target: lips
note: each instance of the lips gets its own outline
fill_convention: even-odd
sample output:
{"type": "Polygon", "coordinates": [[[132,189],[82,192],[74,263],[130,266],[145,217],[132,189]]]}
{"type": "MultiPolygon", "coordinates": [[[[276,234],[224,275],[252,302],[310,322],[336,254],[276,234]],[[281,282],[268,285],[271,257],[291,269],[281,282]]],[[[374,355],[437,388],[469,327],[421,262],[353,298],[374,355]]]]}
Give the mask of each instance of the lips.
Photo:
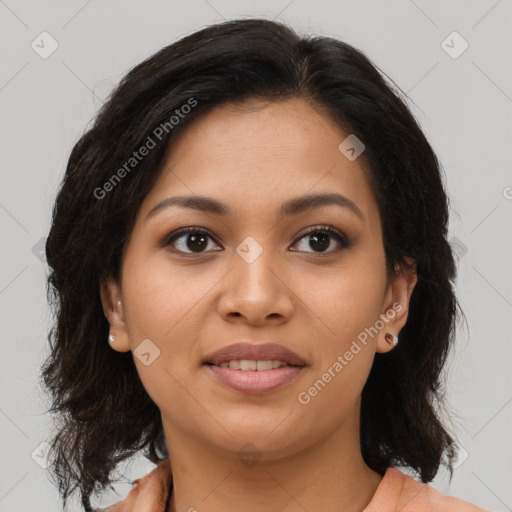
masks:
{"type": "Polygon", "coordinates": [[[203,364],[218,366],[225,362],[242,360],[257,361],[281,361],[291,366],[306,366],[306,362],[299,357],[296,353],[282,345],[271,343],[260,344],[245,342],[240,342],[225,347],[205,357],[203,364]]]}

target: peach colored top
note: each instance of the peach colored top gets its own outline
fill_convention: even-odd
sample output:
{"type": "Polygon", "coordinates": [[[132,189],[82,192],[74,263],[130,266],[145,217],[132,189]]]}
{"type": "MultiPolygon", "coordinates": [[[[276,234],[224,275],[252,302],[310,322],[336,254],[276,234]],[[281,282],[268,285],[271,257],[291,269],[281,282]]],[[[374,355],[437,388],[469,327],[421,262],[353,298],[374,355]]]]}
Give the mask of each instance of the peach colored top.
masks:
{"type": "MultiPolygon", "coordinates": [[[[489,511],[457,498],[444,495],[429,485],[419,482],[395,468],[388,467],[371,501],[363,512],[489,512],[489,511]]],[[[165,512],[170,488],[172,481],[168,459],[159,462],[157,467],[143,478],[137,481],[135,486],[124,500],[98,512],[165,512]]]]}

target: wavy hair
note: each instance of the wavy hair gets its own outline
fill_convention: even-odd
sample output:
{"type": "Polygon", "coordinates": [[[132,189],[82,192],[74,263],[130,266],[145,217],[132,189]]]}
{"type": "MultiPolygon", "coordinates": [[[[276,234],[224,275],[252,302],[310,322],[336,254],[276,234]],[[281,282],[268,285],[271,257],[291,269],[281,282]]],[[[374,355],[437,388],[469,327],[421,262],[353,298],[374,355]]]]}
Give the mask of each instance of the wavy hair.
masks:
{"type": "Polygon", "coordinates": [[[119,280],[122,255],[141,203],[156,181],[174,137],[194,119],[218,105],[259,98],[274,102],[300,97],[332,118],[345,132],[354,134],[366,145],[362,157],[381,218],[388,277],[407,265],[406,257],[415,261],[418,280],[411,297],[408,320],[401,332],[399,345],[387,355],[377,354],[362,393],[361,420],[361,453],[368,466],[382,475],[388,466],[401,465],[416,471],[424,483],[433,480],[442,462],[452,472],[453,440],[439,411],[444,407],[443,369],[455,335],[455,323],[461,310],[452,287],[457,268],[447,236],[448,202],[437,157],[401,95],[401,91],[360,51],[342,41],[328,37],[300,36],[286,24],[254,18],[233,20],[209,26],[168,45],[129,71],[102,107],[91,126],[74,145],[53,207],[51,228],[45,245],[49,270],[46,294],[55,319],[47,338],[51,351],[41,370],[42,384],[51,397],[51,412],[57,415],[60,424],[50,444],[49,469],[65,505],[78,487],[84,509],[91,511],[90,497],[112,484],[111,474],[119,463],[141,451],[154,464],[168,456],[159,409],[147,394],[138,375],[131,352],[117,353],[107,343],[109,328],[100,300],[100,283],[109,275],[119,280]],[[150,137],[156,146],[135,163],[134,155],[150,137]]]}

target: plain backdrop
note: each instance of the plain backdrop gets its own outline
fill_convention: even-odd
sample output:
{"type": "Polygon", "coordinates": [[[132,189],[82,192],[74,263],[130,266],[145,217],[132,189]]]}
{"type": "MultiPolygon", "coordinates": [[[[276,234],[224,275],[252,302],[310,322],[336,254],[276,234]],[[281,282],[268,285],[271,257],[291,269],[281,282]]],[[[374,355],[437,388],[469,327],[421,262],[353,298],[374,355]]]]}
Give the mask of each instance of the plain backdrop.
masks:
{"type": "MultiPolygon", "coordinates": [[[[511,220],[512,198],[511,145],[512,79],[511,66],[512,2],[508,0],[449,1],[403,0],[292,0],[234,1],[222,0],[160,1],[66,0],[56,1],[0,0],[0,35],[2,46],[0,85],[2,166],[0,196],[1,249],[0,288],[2,338],[0,413],[0,512],[54,511],[63,510],[45,468],[45,442],[53,427],[46,400],[38,384],[39,369],[47,354],[46,334],[51,322],[45,292],[44,240],[50,227],[51,207],[70,152],[114,85],[132,67],[162,47],[209,24],[232,18],[260,16],[290,23],[297,31],[340,38],[365,52],[410,98],[409,103],[442,163],[451,204],[450,239],[457,251],[459,262],[457,289],[470,329],[460,331],[449,365],[446,389],[461,453],[451,484],[442,471],[431,485],[442,491],[495,511],[512,511],[512,351],[511,220]]],[[[155,467],[140,456],[125,467],[133,479],[155,467]]],[[[98,505],[106,506],[123,498],[131,486],[119,483],[116,494],[107,495],[98,505]]],[[[82,510],[77,502],[70,510],[82,510]]]]}

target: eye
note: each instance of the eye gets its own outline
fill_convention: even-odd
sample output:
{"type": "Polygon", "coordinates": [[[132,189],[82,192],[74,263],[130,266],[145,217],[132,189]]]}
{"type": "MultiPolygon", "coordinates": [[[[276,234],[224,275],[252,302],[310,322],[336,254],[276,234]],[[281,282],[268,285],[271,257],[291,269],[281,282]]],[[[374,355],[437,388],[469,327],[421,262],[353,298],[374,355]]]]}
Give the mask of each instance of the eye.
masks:
{"type": "Polygon", "coordinates": [[[323,226],[313,226],[306,229],[295,243],[296,244],[307,237],[310,237],[309,243],[305,242],[303,245],[309,246],[317,256],[322,256],[326,252],[330,254],[337,252],[342,249],[339,248],[334,250],[327,251],[333,240],[338,243],[341,248],[345,249],[354,245],[354,242],[347,237],[344,233],[331,226],[325,225],[323,226]]]}
{"type": "Polygon", "coordinates": [[[213,240],[213,236],[205,229],[196,227],[187,227],[179,229],[163,239],[160,244],[163,248],[172,245],[176,248],[177,252],[181,252],[190,254],[206,252],[205,250],[208,246],[208,239],[213,240]],[[188,248],[191,252],[187,252],[188,248]],[[179,242],[176,245],[175,242],[179,242]]]}
{"type": "MultiPolygon", "coordinates": [[[[296,245],[307,237],[310,237],[309,244],[309,248],[313,249],[313,254],[320,256],[327,252],[328,255],[350,247],[355,243],[347,237],[344,233],[331,226],[324,225],[322,226],[312,226],[303,231],[298,239],[293,244],[296,245]],[[331,250],[327,251],[332,244],[333,239],[339,245],[338,249],[331,250]]],[[[171,246],[178,252],[186,254],[199,254],[208,252],[209,244],[209,240],[216,240],[209,231],[203,228],[190,226],[181,228],[167,236],[160,243],[161,248],[171,246]]],[[[303,248],[298,250],[304,252],[310,252],[303,248]]],[[[218,251],[223,249],[210,249],[211,250],[218,251]]]]}

